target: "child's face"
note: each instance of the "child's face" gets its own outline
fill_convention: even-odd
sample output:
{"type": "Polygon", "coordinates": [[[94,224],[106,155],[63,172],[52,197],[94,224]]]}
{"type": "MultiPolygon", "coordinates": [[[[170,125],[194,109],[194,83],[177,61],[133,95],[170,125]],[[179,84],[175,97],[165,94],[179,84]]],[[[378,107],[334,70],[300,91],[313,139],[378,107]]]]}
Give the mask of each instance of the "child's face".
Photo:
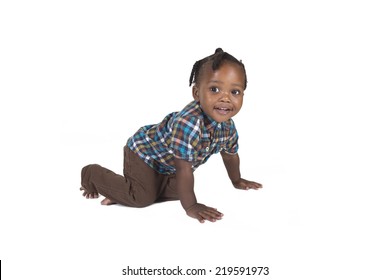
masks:
{"type": "Polygon", "coordinates": [[[231,62],[226,61],[215,71],[212,70],[210,63],[206,64],[202,70],[198,85],[193,86],[193,96],[195,100],[199,102],[204,112],[215,121],[220,122],[225,122],[237,114],[241,109],[243,101],[245,77],[241,66],[231,62]]]}

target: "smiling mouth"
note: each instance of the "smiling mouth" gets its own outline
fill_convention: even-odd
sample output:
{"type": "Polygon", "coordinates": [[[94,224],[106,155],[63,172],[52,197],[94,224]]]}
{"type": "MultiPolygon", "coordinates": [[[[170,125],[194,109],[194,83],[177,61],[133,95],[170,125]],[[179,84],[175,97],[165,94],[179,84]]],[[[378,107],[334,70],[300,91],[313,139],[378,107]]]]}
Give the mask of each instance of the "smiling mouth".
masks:
{"type": "Polygon", "coordinates": [[[220,114],[225,115],[232,111],[232,109],[224,107],[215,107],[214,110],[215,110],[220,114]]]}

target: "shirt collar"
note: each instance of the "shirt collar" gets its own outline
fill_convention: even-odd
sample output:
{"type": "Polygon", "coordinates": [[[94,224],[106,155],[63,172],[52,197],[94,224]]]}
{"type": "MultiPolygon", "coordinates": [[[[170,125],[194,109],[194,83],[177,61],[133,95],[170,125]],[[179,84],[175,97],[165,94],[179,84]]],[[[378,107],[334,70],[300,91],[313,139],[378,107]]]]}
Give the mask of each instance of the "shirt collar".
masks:
{"type": "Polygon", "coordinates": [[[218,122],[214,120],[205,113],[202,109],[199,102],[197,102],[197,105],[199,109],[202,113],[204,121],[204,124],[208,132],[209,131],[213,131],[216,129],[227,129],[228,127],[225,122],[218,123],[218,122]]]}

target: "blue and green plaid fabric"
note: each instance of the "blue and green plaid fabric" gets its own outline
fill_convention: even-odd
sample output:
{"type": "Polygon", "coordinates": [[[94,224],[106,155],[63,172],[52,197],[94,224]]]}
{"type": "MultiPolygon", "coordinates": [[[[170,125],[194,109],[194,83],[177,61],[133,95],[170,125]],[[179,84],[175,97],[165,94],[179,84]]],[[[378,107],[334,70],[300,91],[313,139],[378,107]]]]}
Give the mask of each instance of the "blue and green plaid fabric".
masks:
{"type": "Polygon", "coordinates": [[[158,172],[162,174],[174,174],[176,171],[174,165],[174,157],[191,162],[194,170],[209,159],[211,155],[223,151],[233,154],[237,153],[238,149],[238,134],[232,119],[223,123],[218,123],[207,116],[202,110],[198,102],[192,101],[181,112],[174,112],[166,116],[161,123],[142,127],[128,140],[127,145],[133,151],[151,167],[158,172]]]}

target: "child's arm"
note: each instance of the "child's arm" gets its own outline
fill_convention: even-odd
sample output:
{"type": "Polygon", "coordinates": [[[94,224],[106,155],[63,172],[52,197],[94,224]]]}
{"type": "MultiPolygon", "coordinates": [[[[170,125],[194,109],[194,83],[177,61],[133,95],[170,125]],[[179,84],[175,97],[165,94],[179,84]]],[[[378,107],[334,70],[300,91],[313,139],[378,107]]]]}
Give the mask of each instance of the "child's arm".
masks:
{"type": "Polygon", "coordinates": [[[238,189],[242,189],[246,190],[251,189],[257,189],[262,188],[262,185],[258,183],[246,180],[242,178],[241,179],[240,169],[239,164],[240,166],[240,162],[238,154],[229,154],[222,151],[221,154],[222,158],[230,179],[234,187],[238,189]]]}
{"type": "Polygon", "coordinates": [[[188,215],[193,218],[198,219],[202,223],[206,220],[214,222],[222,218],[223,214],[218,211],[214,208],[198,203],[194,191],[194,179],[192,167],[192,164],[189,162],[175,158],[176,176],[176,182],[178,195],[182,205],[188,215]]]}

